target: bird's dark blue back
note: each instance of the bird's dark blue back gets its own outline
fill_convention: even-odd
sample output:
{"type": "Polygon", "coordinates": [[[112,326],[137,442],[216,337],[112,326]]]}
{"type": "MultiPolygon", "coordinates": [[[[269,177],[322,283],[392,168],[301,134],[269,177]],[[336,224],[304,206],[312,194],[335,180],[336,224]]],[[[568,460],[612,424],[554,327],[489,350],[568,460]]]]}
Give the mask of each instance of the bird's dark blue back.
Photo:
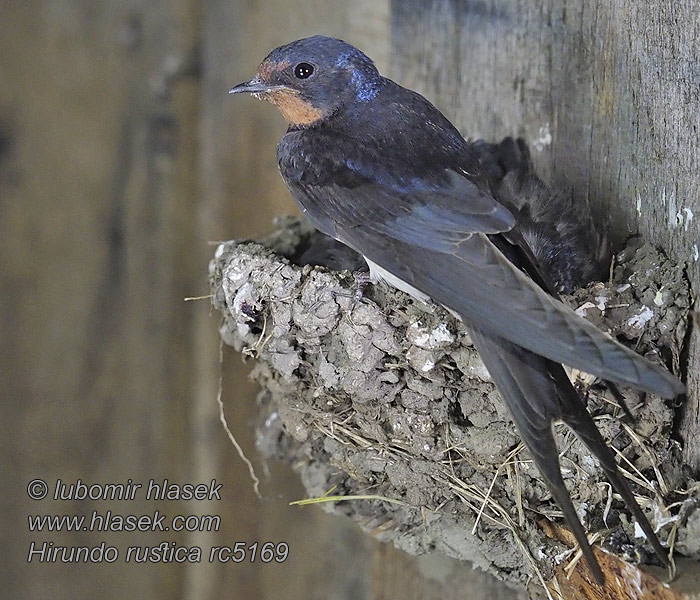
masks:
{"type": "MultiPolygon", "coordinates": [[[[422,96],[382,77],[377,95],[371,101],[346,105],[330,118],[317,126],[306,128],[290,128],[278,145],[277,155],[280,171],[294,197],[317,227],[329,235],[338,237],[331,221],[337,220],[339,207],[329,198],[318,198],[315,191],[328,188],[365,189],[362,211],[345,213],[344,218],[369,219],[375,210],[379,213],[401,211],[402,198],[439,193],[451,185],[450,172],[464,178],[464,195],[450,199],[445,209],[459,213],[468,210],[471,197],[478,203],[491,193],[486,175],[469,145],[444,115],[422,96]],[[391,206],[386,205],[387,196],[369,191],[375,185],[384,190],[392,190],[391,206]]],[[[500,230],[511,228],[506,224],[500,230]]]]}
{"type": "Polygon", "coordinates": [[[445,169],[463,170],[468,178],[486,188],[486,177],[469,145],[444,115],[422,96],[404,88],[390,80],[382,78],[382,85],[376,96],[370,101],[359,104],[351,103],[343,107],[330,118],[317,126],[299,129],[291,127],[279,143],[277,155],[281,173],[288,183],[302,182],[321,186],[329,182],[346,184],[350,186],[372,181],[396,187],[400,191],[412,188],[423,190],[428,186],[445,181],[445,169]]]}

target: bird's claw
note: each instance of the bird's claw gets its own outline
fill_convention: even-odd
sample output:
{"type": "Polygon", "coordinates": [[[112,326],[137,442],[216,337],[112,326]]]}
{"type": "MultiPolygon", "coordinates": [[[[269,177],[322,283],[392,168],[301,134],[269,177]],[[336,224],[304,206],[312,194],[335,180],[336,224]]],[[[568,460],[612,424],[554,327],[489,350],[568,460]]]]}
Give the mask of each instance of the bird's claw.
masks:
{"type": "Polygon", "coordinates": [[[368,271],[358,271],[352,271],[353,284],[351,285],[349,293],[337,292],[334,293],[335,296],[346,297],[350,297],[352,300],[351,310],[354,310],[357,304],[364,299],[364,288],[373,281],[368,271]]]}

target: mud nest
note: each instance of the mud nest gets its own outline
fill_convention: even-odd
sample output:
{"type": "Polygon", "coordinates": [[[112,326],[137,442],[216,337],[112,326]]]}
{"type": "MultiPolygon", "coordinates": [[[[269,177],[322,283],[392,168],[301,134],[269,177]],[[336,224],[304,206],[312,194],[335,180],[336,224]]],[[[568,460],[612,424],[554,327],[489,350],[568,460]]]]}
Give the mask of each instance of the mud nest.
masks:
{"type": "MultiPolygon", "coordinates": [[[[325,509],[350,516],[366,531],[412,554],[438,552],[470,562],[513,584],[551,576],[555,566],[571,557],[571,550],[542,533],[543,519],[562,523],[561,514],[524,449],[492,381],[461,324],[440,306],[420,302],[385,285],[369,286],[360,300],[352,273],[309,264],[320,247],[330,266],[356,268],[362,263],[345,249],[333,247],[304,222],[287,216],[276,221],[277,232],[259,243],[231,242],[220,244],[209,268],[215,306],[222,314],[221,339],[256,362],[251,376],[259,383],[257,445],[263,455],[287,461],[298,471],[310,498],[329,496],[346,498],[322,503],[325,509]]],[[[637,421],[627,423],[619,406],[596,379],[572,373],[601,431],[618,456],[620,466],[663,543],[686,556],[700,558],[700,512],[695,509],[700,492],[689,471],[682,466],[680,446],[673,433],[679,404],[623,390],[637,421]]],[[[682,270],[653,248],[634,239],[615,257],[609,282],[595,282],[565,298],[578,312],[635,350],[678,371],[691,296],[682,270]]],[[[563,425],[555,426],[564,477],[582,522],[589,532],[601,532],[604,547],[632,562],[654,562],[650,547],[589,452],[563,425]]]]}

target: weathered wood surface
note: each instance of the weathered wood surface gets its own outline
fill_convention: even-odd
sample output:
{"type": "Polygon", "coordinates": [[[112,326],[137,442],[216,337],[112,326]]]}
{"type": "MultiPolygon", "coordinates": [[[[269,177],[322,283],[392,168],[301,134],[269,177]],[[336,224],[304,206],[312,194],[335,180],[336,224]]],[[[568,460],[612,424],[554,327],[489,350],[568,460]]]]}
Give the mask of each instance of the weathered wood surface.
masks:
{"type": "MultiPolygon", "coordinates": [[[[667,583],[670,574],[662,567],[645,566],[641,568],[595,546],[594,552],[606,580],[606,585],[602,587],[596,583],[590,570],[580,555],[570,561],[565,561],[557,567],[554,577],[548,583],[548,589],[553,598],[562,598],[569,600],[696,600],[700,597],[700,579],[697,574],[697,564],[695,560],[678,557],[675,562],[676,572],[673,579],[672,586],[667,583]]],[[[562,526],[543,520],[540,525],[547,535],[560,541],[572,548],[577,544],[572,533],[562,526]]]]}
{"type": "MultiPolygon", "coordinates": [[[[559,1],[528,2],[433,0],[427,1],[392,1],[393,48],[390,75],[399,82],[422,92],[449,116],[467,137],[497,140],[509,134],[525,137],[533,149],[536,168],[553,185],[571,187],[578,202],[586,202],[614,241],[636,231],[663,248],[686,268],[696,298],[700,290],[700,178],[700,75],[696,58],[700,53],[700,6],[696,1],[658,4],[620,0],[586,3],[559,1]]],[[[677,433],[684,446],[684,458],[696,470],[700,470],[700,328],[694,328],[688,339],[685,369],[689,393],[677,433]]],[[[683,591],[697,591],[697,582],[691,582],[683,591]]]]}
{"type": "MultiPolygon", "coordinates": [[[[194,188],[176,178],[186,171],[196,147],[196,111],[190,78],[171,90],[163,79],[166,57],[186,55],[196,41],[191,29],[176,25],[189,16],[186,2],[3,2],[0,11],[0,119],[2,130],[0,243],[2,259],[2,409],[3,435],[2,554],[3,592],[8,598],[173,597],[182,586],[182,570],[137,567],[119,562],[112,565],[26,564],[30,539],[54,541],[57,545],[91,545],[116,538],[103,533],[28,534],[27,513],[79,514],[108,508],[99,502],[31,502],[25,486],[32,478],[96,481],[147,481],[152,477],[189,478],[189,458],[180,449],[192,445],[187,421],[193,380],[191,347],[186,340],[192,307],[183,307],[182,297],[192,293],[198,264],[194,232],[179,225],[195,218],[194,188]]],[[[136,501],[109,508],[141,514],[184,507],[136,501]]],[[[132,533],[118,538],[134,545],[158,543],[152,534],[132,533]]],[[[168,536],[182,543],[183,535],[168,536]]]]}
{"type": "MultiPolygon", "coordinates": [[[[208,293],[206,267],[212,253],[208,240],[258,234],[268,229],[272,216],[294,208],[276,173],[274,146],[284,126],[276,113],[256,103],[231,103],[226,89],[246,75],[273,45],[316,30],[320,22],[336,35],[353,26],[355,17],[338,2],[267,2],[126,1],[34,0],[0,4],[0,302],[2,307],[0,376],[3,462],[0,525],[3,597],[14,598],[307,598],[311,589],[320,597],[344,599],[366,596],[372,542],[346,521],[286,504],[304,493],[293,473],[272,464],[272,478],[263,485],[264,501],[255,498],[248,475],[219,426],[216,402],[219,373],[217,319],[211,317],[207,301],[184,303],[183,297],[208,293]],[[30,539],[54,541],[58,545],[155,545],[164,539],[188,545],[279,540],[290,543],[289,559],[282,565],[207,565],[150,564],[74,565],[25,563],[30,539]],[[168,478],[184,483],[217,479],[224,483],[222,501],[207,504],[134,501],[123,503],[29,501],[25,486],[34,477],[104,483],[168,478]],[[208,513],[222,515],[222,530],[215,535],[96,533],[29,535],[27,513],[87,514],[94,509],[136,514],[208,513]]],[[[233,428],[251,457],[255,457],[252,437],[255,391],[238,356],[231,352],[224,396],[233,428]]],[[[380,18],[382,4],[366,5],[380,18]]]]}

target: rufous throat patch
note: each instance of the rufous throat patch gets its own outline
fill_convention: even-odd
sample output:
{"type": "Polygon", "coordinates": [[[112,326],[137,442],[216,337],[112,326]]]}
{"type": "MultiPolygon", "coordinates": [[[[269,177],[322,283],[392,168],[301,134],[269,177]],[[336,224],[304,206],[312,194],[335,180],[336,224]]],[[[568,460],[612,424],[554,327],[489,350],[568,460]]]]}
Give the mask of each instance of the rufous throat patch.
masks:
{"type": "Polygon", "coordinates": [[[267,93],[264,97],[278,108],[287,122],[296,126],[309,126],[319,121],[324,115],[322,110],[315,107],[301,98],[298,94],[290,91],[282,90],[267,93]]]}

